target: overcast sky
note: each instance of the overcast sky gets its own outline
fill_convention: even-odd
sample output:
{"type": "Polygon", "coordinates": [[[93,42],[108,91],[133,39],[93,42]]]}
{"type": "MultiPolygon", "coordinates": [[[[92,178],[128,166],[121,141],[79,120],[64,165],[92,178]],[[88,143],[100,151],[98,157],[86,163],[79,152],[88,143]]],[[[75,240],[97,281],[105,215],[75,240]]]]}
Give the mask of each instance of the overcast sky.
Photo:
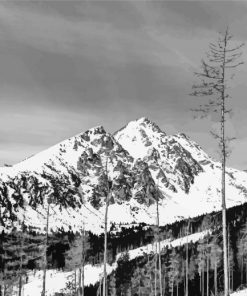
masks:
{"type": "MultiPolygon", "coordinates": [[[[114,132],[131,120],[144,116],[155,122],[168,134],[184,132],[197,142],[211,155],[216,156],[216,144],[209,134],[209,130],[214,128],[215,123],[212,119],[202,120],[194,120],[190,110],[199,100],[188,95],[195,80],[193,73],[199,67],[201,58],[205,56],[209,42],[216,40],[218,32],[224,30],[228,24],[236,41],[247,41],[247,2],[225,1],[137,1],[102,1],[32,1],[0,2],[0,165],[6,163],[13,164],[56,143],[94,126],[103,125],[107,131],[114,132]]],[[[238,70],[232,87],[234,114],[227,127],[231,134],[237,136],[228,165],[247,170],[247,63],[238,70]]],[[[243,51],[245,61],[247,56],[247,48],[243,51]]]]}

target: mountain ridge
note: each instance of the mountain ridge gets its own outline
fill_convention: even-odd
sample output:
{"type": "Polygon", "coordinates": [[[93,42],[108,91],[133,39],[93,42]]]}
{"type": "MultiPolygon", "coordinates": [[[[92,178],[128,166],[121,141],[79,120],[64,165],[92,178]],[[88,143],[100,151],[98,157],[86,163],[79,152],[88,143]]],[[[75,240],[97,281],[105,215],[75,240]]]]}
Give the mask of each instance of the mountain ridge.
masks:
{"type": "MultiPolygon", "coordinates": [[[[159,188],[161,195],[160,203],[161,219],[161,226],[179,219],[217,210],[221,208],[220,185],[220,164],[216,162],[205,153],[200,146],[183,133],[168,135],[149,119],[142,117],[129,123],[112,135],[106,132],[103,126],[99,125],[65,140],[11,167],[0,167],[0,192],[4,198],[0,201],[4,206],[4,200],[11,200],[16,206],[17,211],[11,214],[16,215],[16,221],[20,220],[23,206],[16,196],[24,200],[30,214],[30,222],[33,214],[37,225],[43,225],[45,220],[34,213],[37,209],[45,215],[45,209],[47,202],[47,193],[39,193],[48,187],[55,199],[54,231],[60,228],[78,230],[81,226],[81,222],[86,219],[88,229],[94,227],[94,232],[101,233],[103,228],[104,210],[107,182],[104,177],[106,166],[113,191],[111,203],[109,209],[109,221],[115,223],[138,223],[155,224],[154,188],[159,188]],[[20,188],[15,187],[13,183],[18,183],[20,188]]],[[[228,207],[246,202],[247,182],[247,173],[228,168],[226,177],[227,203],[228,207]]]]}

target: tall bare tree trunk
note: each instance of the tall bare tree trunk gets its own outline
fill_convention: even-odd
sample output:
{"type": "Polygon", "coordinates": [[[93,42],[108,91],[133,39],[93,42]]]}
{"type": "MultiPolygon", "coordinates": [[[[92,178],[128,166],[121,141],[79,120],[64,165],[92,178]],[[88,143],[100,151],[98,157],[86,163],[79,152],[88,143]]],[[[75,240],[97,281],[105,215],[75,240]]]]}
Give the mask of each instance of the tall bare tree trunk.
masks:
{"type": "Polygon", "coordinates": [[[80,277],[79,290],[80,296],[84,296],[84,275],[85,259],[85,227],[83,222],[82,240],[82,256],[80,272],[80,277]]]}
{"type": "Polygon", "coordinates": [[[232,287],[231,285],[232,290],[233,292],[234,286],[234,280],[233,267],[231,271],[232,287]]]}
{"type": "Polygon", "coordinates": [[[222,216],[223,238],[223,250],[224,272],[224,294],[225,296],[229,296],[229,283],[228,272],[229,268],[228,264],[227,239],[227,231],[226,210],[225,185],[225,177],[226,157],[225,136],[225,62],[226,56],[227,36],[228,32],[226,32],[225,36],[224,45],[225,43],[224,50],[224,58],[222,68],[222,84],[223,86],[221,94],[221,132],[222,164],[222,216]]]}
{"type": "Polygon", "coordinates": [[[200,80],[200,84],[196,85],[193,85],[193,96],[202,97],[207,96],[210,101],[206,104],[202,105],[194,111],[199,112],[205,116],[213,112],[217,112],[220,116],[220,135],[212,133],[217,139],[220,139],[221,157],[221,188],[222,210],[222,223],[223,245],[223,257],[224,279],[224,296],[229,296],[229,269],[227,241],[227,230],[226,207],[225,172],[226,174],[226,145],[225,130],[225,115],[231,111],[226,109],[225,99],[230,97],[230,95],[227,91],[228,87],[227,86],[228,77],[226,77],[226,73],[227,69],[234,69],[244,63],[238,59],[242,56],[241,48],[245,45],[243,43],[236,46],[229,46],[230,41],[232,38],[227,27],[225,34],[221,34],[216,43],[210,43],[209,47],[209,51],[207,54],[207,61],[202,60],[202,69],[201,73],[195,73],[200,80]],[[214,97],[212,101],[212,97],[214,97]]]}
{"type": "Polygon", "coordinates": [[[104,225],[105,223],[104,240],[104,272],[103,289],[103,296],[107,296],[107,272],[106,268],[107,260],[107,227],[108,213],[108,209],[110,197],[110,190],[107,195],[106,201],[105,218],[104,225]]]}
{"type": "Polygon", "coordinates": [[[215,292],[215,296],[217,296],[218,292],[217,285],[217,260],[215,260],[214,273],[214,280],[215,292]]]}
{"type": "Polygon", "coordinates": [[[202,296],[204,296],[204,268],[203,266],[202,273],[202,296]]]}
{"type": "Polygon", "coordinates": [[[80,266],[79,270],[79,274],[78,281],[79,286],[78,295],[81,296],[82,292],[82,269],[80,266]]]}
{"type": "Polygon", "coordinates": [[[247,283],[247,260],[246,262],[246,285],[247,283]]]}
{"type": "Polygon", "coordinates": [[[231,288],[231,271],[230,256],[230,239],[229,224],[227,230],[228,230],[227,234],[228,232],[227,241],[228,241],[227,246],[228,252],[227,250],[228,254],[228,273],[229,289],[230,292],[231,288]]]}
{"type": "Polygon", "coordinates": [[[243,283],[243,279],[244,265],[244,259],[242,255],[241,262],[241,286],[243,283]]]}
{"type": "Polygon", "coordinates": [[[157,240],[155,243],[155,264],[154,279],[154,287],[155,285],[154,290],[154,295],[157,296],[157,240]]]}
{"type": "Polygon", "coordinates": [[[20,274],[19,279],[19,284],[18,291],[19,289],[18,294],[20,296],[22,295],[22,277],[20,274]]]}
{"type": "Polygon", "coordinates": [[[201,273],[202,275],[201,269],[199,273],[200,279],[200,294],[202,291],[202,278],[201,273]]]}
{"type": "Polygon", "coordinates": [[[159,211],[158,198],[156,201],[157,220],[157,231],[158,239],[157,237],[158,241],[158,252],[159,274],[159,279],[160,291],[160,295],[163,296],[162,281],[162,272],[161,255],[160,239],[159,224],[159,211]]]}
{"type": "Polygon", "coordinates": [[[207,296],[209,296],[209,255],[207,251],[207,296]]]}
{"type": "MultiPolygon", "coordinates": [[[[164,290],[164,294],[165,294],[166,288],[166,279],[164,274],[164,285],[163,286],[164,290]]],[[[162,294],[162,296],[163,296],[163,295],[162,294]]]]}
{"type": "Polygon", "coordinates": [[[191,222],[188,222],[187,232],[187,236],[186,249],[186,291],[185,295],[188,296],[188,272],[189,266],[188,251],[188,243],[189,227],[189,223],[191,222]]]}
{"type": "Polygon", "coordinates": [[[102,292],[101,289],[102,291],[102,279],[100,279],[99,286],[99,296],[101,296],[102,292]]]}
{"type": "Polygon", "coordinates": [[[40,295],[45,296],[46,294],[46,278],[47,262],[47,253],[48,237],[49,220],[50,206],[50,202],[48,202],[47,216],[46,219],[46,235],[45,242],[44,255],[44,259],[43,276],[43,285],[42,294],[40,295]]]}
{"type": "Polygon", "coordinates": [[[18,295],[21,296],[22,296],[22,275],[23,263],[23,259],[24,243],[24,235],[25,227],[24,229],[25,213],[24,216],[22,224],[22,235],[23,233],[21,240],[21,250],[20,263],[20,267],[19,284],[19,291],[18,295]]]}

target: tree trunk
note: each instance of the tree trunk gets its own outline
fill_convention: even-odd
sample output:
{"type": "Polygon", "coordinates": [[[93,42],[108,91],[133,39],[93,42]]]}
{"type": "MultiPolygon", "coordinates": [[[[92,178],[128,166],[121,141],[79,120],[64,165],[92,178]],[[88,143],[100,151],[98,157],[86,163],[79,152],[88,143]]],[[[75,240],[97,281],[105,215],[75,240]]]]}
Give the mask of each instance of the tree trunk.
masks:
{"type": "Polygon", "coordinates": [[[229,287],[229,291],[231,291],[231,267],[232,269],[230,262],[230,239],[229,224],[228,227],[228,233],[227,231],[228,235],[227,238],[228,244],[227,242],[228,257],[228,275],[229,287]]]}
{"type": "Polygon", "coordinates": [[[47,217],[46,218],[46,237],[45,242],[44,259],[43,276],[43,285],[42,294],[40,295],[45,296],[46,294],[46,278],[47,262],[47,252],[48,236],[49,220],[50,204],[48,201],[47,217]]]}
{"type": "Polygon", "coordinates": [[[243,257],[242,255],[241,262],[241,286],[243,283],[243,278],[244,266],[243,257]]]}
{"type": "MultiPolygon", "coordinates": [[[[152,279],[152,275],[150,270],[149,272],[150,286],[150,290],[152,296],[153,294],[153,290],[152,279]]],[[[148,265],[149,263],[149,255],[148,257],[148,265]]]]}
{"type": "Polygon", "coordinates": [[[204,296],[204,268],[203,266],[202,273],[202,296],[204,296]]]}
{"type": "MultiPolygon", "coordinates": [[[[166,287],[166,278],[164,274],[164,286],[163,284],[164,289],[164,293],[165,295],[166,287]]],[[[163,296],[163,295],[162,294],[162,296],[163,296]]]]}
{"type": "Polygon", "coordinates": [[[21,296],[22,296],[22,275],[20,275],[19,278],[19,288],[18,291],[19,289],[18,295],[21,296]]]}
{"type": "Polygon", "coordinates": [[[85,259],[85,228],[83,223],[82,239],[82,258],[81,267],[80,271],[81,271],[80,277],[81,281],[80,290],[80,296],[84,296],[84,275],[85,259]]]}
{"type": "Polygon", "coordinates": [[[99,288],[99,295],[101,296],[102,293],[101,292],[102,286],[101,288],[102,284],[102,279],[100,279],[99,288]]]}
{"type": "Polygon", "coordinates": [[[214,282],[215,292],[215,296],[217,296],[218,292],[217,285],[217,260],[215,260],[214,275],[214,282]]]}
{"type": "Polygon", "coordinates": [[[21,250],[20,263],[20,267],[19,284],[19,291],[18,295],[21,296],[22,296],[22,276],[23,262],[23,258],[24,242],[24,233],[25,229],[24,225],[25,219],[25,213],[24,215],[22,225],[22,232],[23,234],[21,240],[21,248],[20,252],[21,250]]]}
{"type": "Polygon", "coordinates": [[[157,218],[157,227],[158,243],[158,252],[159,268],[159,279],[160,291],[160,295],[163,296],[162,281],[162,272],[161,255],[160,241],[159,224],[159,211],[158,198],[156,201],[157,218]]]}
{"type": "Polygon", "coordinates": [[[231,274],[232,282],[232,292],[234,289],[234,278],[233,267],[232,270],[231,274]]]}
{"type": "Polygon", "coordinates": [[[154,287],[155,285],[154,290],[154,295],[157,296],[157,242],[155,242],[155,263],[154,278],[154,287]]]}
{"type": "Polygon", "coordinates": [[[78,291],[78,295],[81,296],[82,292],[82,269],[80,266],[79,270],[78,283],[79,287],[78,291]]]}
{"type": "Polygon", "coordinates": [[[226,210],[225,185],[225,172],[226,160],[225,139],[225,59],[226,55],[227,35],[226,33],[225,38],[224,55],[224,59],[222,67],[222,84],[223,86],[221,94],[221,132],[222,164],[222,216],[223,238],[223,250],[224,272],[224,294],[225,296],[229,296],[229,283],[228,272],[229,268],[228,264],[227,241],[227,231],[226,210]]]}
{"type": "Polygon", "coordinates": [[[202,280],[201,273],[202,275],[201,269],[199,273],[200,281],[200,293],[202,293],[202,280]]]}
{"type": "Polygon", "coordinates": [[[207,296],[209,296],[209,255],[207,252],[207,296]]]}
{"type": "Polygon", "coordinates": [[[77,293],[77,282],[76,275],[77,277],[76,272],[76,268],[74,274],[75,280],[74,278],[75,282],[75,287],[74,290],[76,296],[77,293]]]}
{"type": "Polygon", "coordinates": [[[188,255],[188,241],[189,229],[189,225],[188,223],[187,236],[186,251],[186,291],[185,296],[188,296],[188,274],[189,264],[188,260],[189,262],[188,255]]]}
{"type": "Polygon", "coordinates": [[[105,218],[105,223],[104,240],[104,273],[103,290],[103,296],[107,296],[107,272],[106,268],[107,260],[107,227],[108,213],[108,209],[110,197],[110,191],[107,195],[106,200],[105,218]]]}
{"type": "Polygon", "coordinates": [[[246,285],[247,283],[247,260],[246,262],[246,285]]]}

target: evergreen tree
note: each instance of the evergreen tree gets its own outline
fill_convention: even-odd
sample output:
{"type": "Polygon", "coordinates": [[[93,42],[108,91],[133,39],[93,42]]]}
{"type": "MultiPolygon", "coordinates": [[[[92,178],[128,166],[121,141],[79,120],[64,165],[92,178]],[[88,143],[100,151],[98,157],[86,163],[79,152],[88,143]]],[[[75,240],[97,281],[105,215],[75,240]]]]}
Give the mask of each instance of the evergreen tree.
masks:
{"type": "Polygon", "coordinates": [[[130,294],[130,283],[131,279],[132,271],[133,268],[131,263],[129,260],[129,254],[128,252],[124,252],[120,257],[117,262],[117,265],[118,267],[115,274],[116,280],[117,295],[127,295],[129,292],[130,294]]]}
{"type": "Polygon", "coordinates": [[[117,293],[116,284],[116,280],[115,271],[110,275],[109,280],[108,291],[108,295],[110,296],[114,296],[118,295],[115,293],[117,293]]]}

